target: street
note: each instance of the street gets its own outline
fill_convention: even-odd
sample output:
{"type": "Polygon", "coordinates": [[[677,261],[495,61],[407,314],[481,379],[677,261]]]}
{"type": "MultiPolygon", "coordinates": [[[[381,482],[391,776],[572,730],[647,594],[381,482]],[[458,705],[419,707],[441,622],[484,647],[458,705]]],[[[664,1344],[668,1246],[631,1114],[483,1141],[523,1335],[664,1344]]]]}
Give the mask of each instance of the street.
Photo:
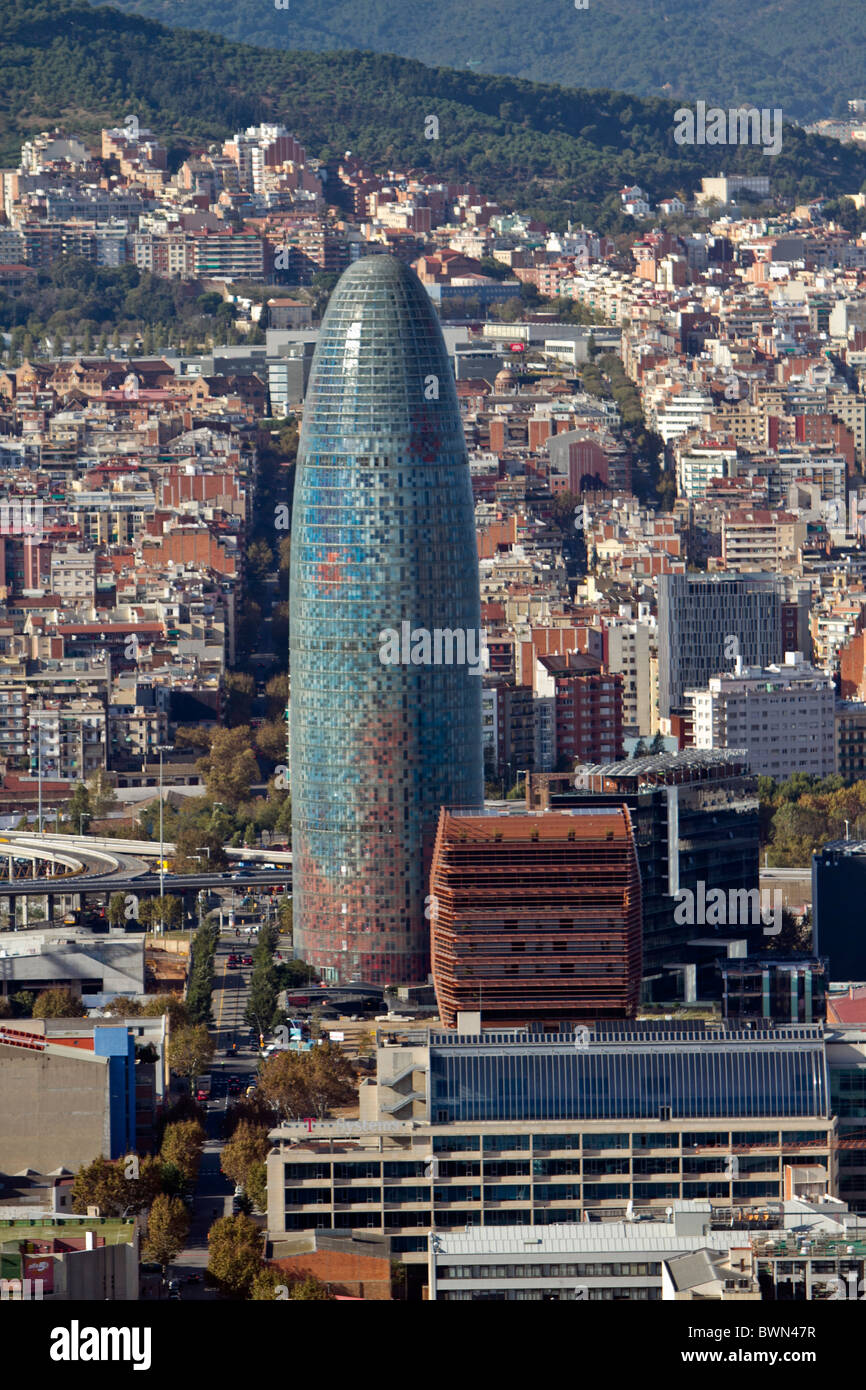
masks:
{"type": "Polygon", "coordinates": [[[234,1184],[220,1172],[220,1155],[224,1143],[222,1129],[228,1098],[228,1083],[235,1077],[241,1082],[239,1096],[255,1080],[259,1058],[257,1037],[253,1042],[250,1029],[243,1019],[249,988],[251,967],[229,968],[227,963],[230,953],[251,954],[251,939],[225,927],[222,932],[215,956],[213,1001],[214,1031],[216,1051],[211,1072],[212,1081],[211,1098],[207,1105],[207,1137],[195,1192],[191,1226],[186,1246],[171,1264],[167,1278],[180,1280],[182,1300],[212,1300],[217,1293],[204,1287],[203,1275],[208,1262],[207,1231],[218,1217],[231,1215],[234,1184]],[[202,1275],[202,1282],[187,1286],[183,1281],[193,1272],[202,1275]],[[237,1054],[226,1055],[233,1043],[237,1046],[237,1054]]]}

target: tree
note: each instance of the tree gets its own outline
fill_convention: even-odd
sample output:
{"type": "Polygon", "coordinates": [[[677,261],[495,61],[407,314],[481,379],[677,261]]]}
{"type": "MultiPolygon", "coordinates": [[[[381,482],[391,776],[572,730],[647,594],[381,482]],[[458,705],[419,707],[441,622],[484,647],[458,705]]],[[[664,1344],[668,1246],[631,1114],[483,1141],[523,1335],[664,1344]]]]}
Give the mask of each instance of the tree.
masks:
{"type": "Polygon", "coordinates": [[[262,538],[252,541],[247,551],[247,568],[252,578],[253,583],[262,583],[274,566],[274,555],[269,545],[262,538]]]}
{"type": "Polygon", "coordinates": [[[160,924],[170,927],[178,926],[182,920],[182,899],[176,896],[167,895],[163,897],[153,897],[144,899],[139,905],[139,920],[143,925],[156,926],[160,924]]]}
{"type": "Polygon", "coordinates": [[[296,1119],[312,1116],[324,1118],[334,1106],[349,1105],[356,1097],[355,1076],[350,1063],[340,1048],[329,1042],[305,1053],[277,1052],[263,1064],[260,1075],[259,1088],[266,1100],[278,1109],[282,1117],[296,1119]]]}
{"type": "Polygon", "coordinates": [[[158,1263],[165,1268],[183,1249],[189,1232],[190,1216],[180,1197],[161,1194],[155,1200],[148,1216],[147,1233],[142,1248],[144,1259],[158,1263]]]}
{"type": "Polygon", "coordinates": [[[208,1235],[209,1254],[208,1275],[223,1293],[236,1298],[248,1298],[254,1280],[262,1266],[263,1233],[248,1215],[242,1213],[232,1217],[222,1218],[213,1223],[208,1235]]]}
{"type": "Polygon", "coordinates": [[[266,969],[254,969],[250,984],[250,988],[244,1016],[246,1022],[255,1026],[261,1034],[270,1026],[276,1008],[278,991],[276,986],[274,967],[269,963],[266,969]]]}
{"type": "Polygon", "coordinates": [[[166,1164],[173,1164],[190,1184],[194,1182],[197,1176],[206,1135],[201,1125],[196,1120],[185,1120],[168,1125],[164,1131],[160,1153],[160,1160],[166,1164]]]}
{"type": "Polygon", "coordinates": [[[204,773],[208,795],[234,809],[244,801],[249,800],[253,784],[260,781],[261,773],[252,748],[251,731],[247,725],[236,728],[216,730],[209,754],[198,761],[198,767],[204,773]]]}
{"type": "Polygon", "coordinates": [[[86,1214],[88,1206],[97,1206],[102,1216],[115,1217],[125,1215],[134,1215],[150,1206],[160,1191],[161,1183],[161,1171],[159,1162],[151,1156],[140,1157],[131,1154],[114,1161],[100,1157],[79,1169],[73,1182],[72,1203],[74,1212],[86,1214]]]}
{"type": "Polygon", "coordinates": [[[22,990],[13,994],[8,997],[13,1009],[13,1016],[18,1017],[32,1017],[35,994],[31,991],[22,990]]]}
{"type": "Polygon", "coordinates": [[[105,1007],[105,1013],[113,1016],[124,1017],[140,1017],[144,1011],[144,1007],[141,1001],[128,996],[117,995],[105,1007]]]}
{"type": "Polygon", "coordinates": [[[266,1163],[262,1160],[252,1164],[248,1171],[245,1186],[246,1192],[256,1209],[261,1212],[266,1212],[268,1203],[267,1182],[267,1172],[266,1163]]]}
{"type": "Polygon", "coordinates": [[[32,1017],[39,1018],[84,1017],[88,1013],[80,997],[69,988],[60,986],[50,988],[38,994],[33,1004],[32,1017]]]}
{"type": "Polygon", "coordinates": [[[118,803],[114,787],[108,775],[104,770],[100,769],[95,772],[89,780],[87,786],[92,813],[95,818],[103,818],[109,810],[114,809],[118,803]]]}
{"type": "Polygon", "coordinates": [[[191,1082],[196,1076],[209,1070],[214,1054],[214,1042],[203,1023],[180,1028],[170,1039],[168,1051],[169,1064],[172,1070],[191,1082]]]}
{"type": "Polygon", "coordinates": [[[143,1015],[147,1017],[158,1017],[164,1014],[168,1016],[170,1030],[174,1031],[189,1023],[188,1011],[182,998],[178,995],[166,994],[148,999],[144,1004],[142,1010],[143,1015]]]}
{"type": "Polygon", "coordinates": [[[336,1297],[331,1294],[326,1285],[312,1274],[307,1273],[304,1277],[290,1280],[287,1286],[289,1300],[310,1301],[321,1301],[332,1300],[336,1297]]]}
{"type": "MultiPolygon", "coordinates": [[[[255,680],[249,672],[232,671],[225,675],[226,703],[226,720],[231,727],[247,725],[252,714],[252,702],[255,696],[255,680]]],[[[253,622],[253,629],[256,634],[260,631],[261,617],[261,609],[253,622]]]]}
{"type": "Polygon", "coordinates": [[[102,1214],[113,1216],[122,1211],[125,1194],[124,1171],[116,1162],[100,1157],[81,1167],[75,1175],[72,1194],[72,1209],[77,1213],[86,1214],[88,1206],[97,1206],[102,1214]]]}
{"type": "Polygon", "coordinates": [[[126,895],[122,893],[113,893],[109,899],[107,916],[110,926],[117,927],[123,926],[126,920],[126,895]]]}
{"type": "Polygon", "coordinates": [[[285,1274],[280,1270],[272,1266],[264,1266],[255,1276],[251,1284],[250,1297],[251,1301],[273,1301],[285,1296],[283,1292],[288,1288],[285,1274]]]}
{"type": "Polygon", "coordinates": [[[310,983],[318,979],[315,968],[298,958],[279,963],[276,968],[276,981],[278,989],[293,989],[310,983]]]}
{"type": "Polygon", "coordinates": [[[176,748],[194,747],[209,750],[213,739],[213,731],[201,726],[194,725],[178,728],[174,741],[176,748]]]}
{"type": "Polygon", "coordinates": [[[208,869],[223,869],[229,863],[220,838],[213,829],[201,829],[191,826],[181,830],[174,836],[175,850],[173,861],[174,872],[191,873],[208,869]]]}
{"type": "Polygon", "coordinates": [[[242,1120],[224,1148],[221,1157],[222,1169],[231,1180],[247,1189],[250,1172],[256,1164],[263,1164],[271,1148],[267,1129],[256,1126],[242,1120]]]}
{"type": "Polygon", "coordinates": [[[282,897],[279,902],[277,913],[280,932],[286,935],[291,939],[293,935],[293,900],[285,897],[282,897]]]}
{"type": "Polygon", "coordinates": [[[265,686],[265,692],[268,702],[269,715],[275,718],[284,716],[289,696],[289,681],[287,672],[282,672],[270,677],[265,686]]]}
{"type": "Polygon", "coordinates": [[[287,724],[283,716],[263,722],[255,732],[255,745],[265,758],[276,764],[284,764],[287,757],[287,724]]]}
{"type": "Polygon", "coordinates": [[[74,788],[66,809],[70,822],[71,833],[78,834],[85,828],[83,822],[93,817],[93,810],[90,795],[87,787],[82,783],[78,783],[74,788]]]}

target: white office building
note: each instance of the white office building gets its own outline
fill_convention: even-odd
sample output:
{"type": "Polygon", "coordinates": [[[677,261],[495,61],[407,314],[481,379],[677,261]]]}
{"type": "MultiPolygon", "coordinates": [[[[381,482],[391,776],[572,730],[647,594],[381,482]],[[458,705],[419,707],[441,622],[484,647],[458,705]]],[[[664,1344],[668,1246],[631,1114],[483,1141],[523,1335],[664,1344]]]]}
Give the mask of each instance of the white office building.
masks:
{"type": "Polygon", "coordinates": [[[765,667],[744,667],[739,657],[732,673],[711,676],[706,689],[685,691],[685,700],[693,710],[694,745],[699,748],[747,748],[753,773],[783,779],[798,771],[824,778],[835,773],[835,689],[832,678],[803,660],[801,653],[788,652],[784,664],[765,667]]]}

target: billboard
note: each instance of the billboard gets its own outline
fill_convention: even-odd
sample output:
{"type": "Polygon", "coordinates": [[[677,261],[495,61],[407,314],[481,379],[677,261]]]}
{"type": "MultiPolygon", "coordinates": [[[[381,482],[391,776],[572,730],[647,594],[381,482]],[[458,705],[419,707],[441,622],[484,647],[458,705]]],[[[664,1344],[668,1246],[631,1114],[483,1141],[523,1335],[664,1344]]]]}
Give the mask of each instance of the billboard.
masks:
{"type": "Polygon", "coordinates": [[[22,1254],[23,1277],[32,1281],[40,1280],[43,1293],[52,1293],[54,1288],[54,1271],[55,1261],[50,1255],[38,1254],[22,1254]]]}

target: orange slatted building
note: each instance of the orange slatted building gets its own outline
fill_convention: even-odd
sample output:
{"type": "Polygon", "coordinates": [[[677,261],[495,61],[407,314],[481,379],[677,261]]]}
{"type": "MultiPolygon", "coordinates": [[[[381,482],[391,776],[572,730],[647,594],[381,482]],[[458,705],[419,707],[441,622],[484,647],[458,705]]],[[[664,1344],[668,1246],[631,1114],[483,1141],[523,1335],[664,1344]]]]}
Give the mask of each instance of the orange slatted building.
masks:
{"type": "Polygon", "coordinates": [[[445,1027],[456,1027],[458,1012],[481,1012],[483,1027],[538,1025],[552,1029],[595,1020],[633,1017],[638,1006],[641,976],[641,882],[633,829],[628,808],[619,806],[556,812],[441,810],[431,872],[430,901],[432,970],[441,1019],[445,1027]]]}

